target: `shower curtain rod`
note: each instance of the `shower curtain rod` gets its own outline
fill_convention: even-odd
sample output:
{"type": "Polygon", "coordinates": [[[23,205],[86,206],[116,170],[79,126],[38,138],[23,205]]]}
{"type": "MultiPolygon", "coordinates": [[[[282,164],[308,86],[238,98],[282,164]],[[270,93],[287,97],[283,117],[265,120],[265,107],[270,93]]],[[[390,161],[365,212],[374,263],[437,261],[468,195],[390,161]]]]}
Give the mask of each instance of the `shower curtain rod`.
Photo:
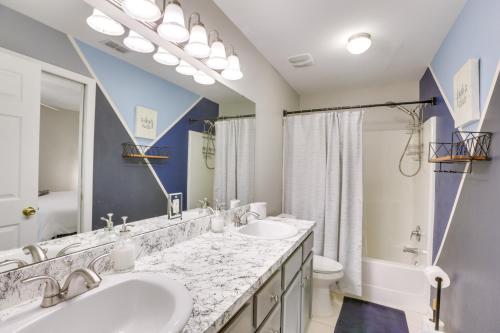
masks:
{"type": "Polygon", "coordinates": [[[283,117],[295,114],[310,113],[317,112],[334,111],[356,109],[368,108],[383,107],[393,107],[403,105],[426,104],[436,105],[436,97],[433,97],[427,100],[418,101],[400,102],[391,102],[376,104],[357,105],[351,106],[342,106],[332,107],[313,109],[309,109],[297,110],[291,111],[283,110],[283,117]]]}
{"type": "Polygon", "coordinates": [[[206,121],[204,120],[210,121],[214,121],[231,119],[246,118],[254,118],[255,116],[255,114],[250,114],[246,115],[230,116],[221,116],[215,119],[201,119],[189,118],[189,122],[206,121]]]}

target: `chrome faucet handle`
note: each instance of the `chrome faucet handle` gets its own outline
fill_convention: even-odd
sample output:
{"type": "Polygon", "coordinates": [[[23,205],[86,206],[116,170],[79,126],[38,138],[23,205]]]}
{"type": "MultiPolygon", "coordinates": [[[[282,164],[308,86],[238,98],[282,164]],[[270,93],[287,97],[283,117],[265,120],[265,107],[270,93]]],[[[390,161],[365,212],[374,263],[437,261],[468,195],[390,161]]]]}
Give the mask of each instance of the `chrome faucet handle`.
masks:
{"type": "Polygon", "coordinates": [[[22,248],[23,252],[26,254],[30,254],[34,263],[36,263],[44,261],[48,259],[46,254],[48,250],[44,249],[43,249],[39,246],[35,244],[31,244],[22,248]]]}
{"type": "Polygon", "coordinates": [[[0,267],[7,266],[7,265],[16,264],[18,269],[19,268],[29,265],[28,264],[26,261],[18,259],[8,259],[0,262],[0,267]]]}
{"type": "Polygon", "coordinates": [[[61,256],[66,255],[66,253],[69,249],[80,246],[82,244],[78,242],[77,243],[73,243],[61,249],[56,255],[56,257],[60,257],[61,256]]]}
{"type": "Polygon", "coordinates": [[[102,259],[109,256],[110,254],[109,252],[98,256],[91,261],[88,265],[88,269],[92,270],[93,272],[97,273],[96,267],[96,263],[102,259]]]}
{"type": "Polygon", "coordinates": [[[42,276],[37,276],[30,278],[25,279],[20,282],[26,284],[33,282],[45,281],[45,287],[43,293],[43,297],[41,307],[50,307],[59,303],[62,301],[61,294],[61,289],[59,284],[57,280],[47,275],[40,275],[42,276]]]}
{"type": "Polygon", "coordinates": [[[235,227],[239,227],[243,225],[243,224],[247,224],[248,222],[246,219],[246,218],[248,215],[252,215],[257,218],[260,218],[260,216],[258,213],[251,211],[246,211],[239,215],[236,213],[234,216],[234,223],[235,227]],[[242,220],[245,218],[245,223],[242,223],[242,220]]]}

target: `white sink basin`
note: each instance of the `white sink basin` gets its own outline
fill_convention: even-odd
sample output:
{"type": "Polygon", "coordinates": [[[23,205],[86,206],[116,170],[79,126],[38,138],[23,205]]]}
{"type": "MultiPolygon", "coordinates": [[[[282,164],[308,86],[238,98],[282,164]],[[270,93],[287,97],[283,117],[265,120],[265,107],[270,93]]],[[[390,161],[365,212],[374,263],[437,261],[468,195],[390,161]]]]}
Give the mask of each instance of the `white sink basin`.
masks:
{"type": "Polygon", "coordinates": [[[25,310],[0,324],[0,332],[30,333],[41,332],[61,333],[65,332],[80,333],[130,333],[134,332],[163,333],[181,332],[190,317],[193,305],[191,296],[183,285],[169,279],[161,273],[128,273],[104,276],[100,286],[75,298],[49,308],[42,309],[38,303],[29,305],[25,310]]]}
{"type": "Polygon", "coordinates": [[[295,227],[282,222],[280,222],[269,220],[254,220],[246,225],[232,230],[233,233],[247,237],[252,238],[275,240],[278,239],[285,239],[296,235],[298,231],[295,227]]]}

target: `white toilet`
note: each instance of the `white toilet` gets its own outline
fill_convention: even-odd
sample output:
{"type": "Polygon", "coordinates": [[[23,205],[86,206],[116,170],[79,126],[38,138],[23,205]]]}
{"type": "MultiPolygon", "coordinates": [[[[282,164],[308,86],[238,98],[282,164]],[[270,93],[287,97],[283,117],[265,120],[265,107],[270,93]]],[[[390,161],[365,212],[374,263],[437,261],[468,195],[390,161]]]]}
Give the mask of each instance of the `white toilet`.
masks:
{"type": "Polygon", "coordinates": [[[333,315],[334,311],[330,294],[330,287],[343,277],[343,266],[338,262],[332,259],[314,254],[313,263],[313,290],[312,313],[313,317],[328,317],[333,315]]]}

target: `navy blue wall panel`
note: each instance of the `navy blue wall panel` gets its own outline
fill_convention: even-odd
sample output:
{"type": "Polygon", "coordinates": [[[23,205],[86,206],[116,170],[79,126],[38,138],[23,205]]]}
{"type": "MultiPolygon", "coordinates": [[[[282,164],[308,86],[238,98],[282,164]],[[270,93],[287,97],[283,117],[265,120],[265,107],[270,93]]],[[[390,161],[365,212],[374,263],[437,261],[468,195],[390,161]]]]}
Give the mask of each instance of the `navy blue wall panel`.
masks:
{"type": "Polygon", "coordinates": [[[98,89],[96,95],[94,150],[93,203],[92,226],[94,230],[104,226],[100,217],[111,211],[115,214],[115,222],[120,221],[119,216],[129,216],[129,220],[133,221],[167,214],[167,201],[164,194],[149,168],[145,165],[122,158],[121,153],[121,143],[133,141],[123,126],[113,109],[100,89],[98,89]]]}
{"type": "Polygon", "coordinates": [[[205,98],[203,98],[164,135],[156,143],[157,146],[169,146],[170,159],[164,163],[153,166],[164,187],[168,193],[183,192],[183,209],[187,208],[187,199],[186,195],[187,189],[188,142],[188,130],[203,132],[203,122],[189,122],[189,118],[198,119],[213,119],[217,118],[219,111],[219,105],[205,98]]]}
{"type": "MultiPolygon", "coordinates": [[[[445,173],[437,173],[435,184],[435,203],[433,245],[433,259],[435,258],[448,223],[451,212],[458,190],[461,178],[461,174],[445,173]]],[[[442,96],[430,70],[428,68],[420,81],[420,99],[428,99],[433,97],[437,97],[437,104],[434,106],[427,106],[424,111],[423,115],[424,121],[432,117],[436,117],[436,134],[437,142],[450,142],[452,134],[455,130],[453,118],[442,96]]],[[[459,171],[463,170],[463,165],[455,165],[451,167],[459,171]]],[[[446,169],[451,166],[445,166],[446,169]]]]}

